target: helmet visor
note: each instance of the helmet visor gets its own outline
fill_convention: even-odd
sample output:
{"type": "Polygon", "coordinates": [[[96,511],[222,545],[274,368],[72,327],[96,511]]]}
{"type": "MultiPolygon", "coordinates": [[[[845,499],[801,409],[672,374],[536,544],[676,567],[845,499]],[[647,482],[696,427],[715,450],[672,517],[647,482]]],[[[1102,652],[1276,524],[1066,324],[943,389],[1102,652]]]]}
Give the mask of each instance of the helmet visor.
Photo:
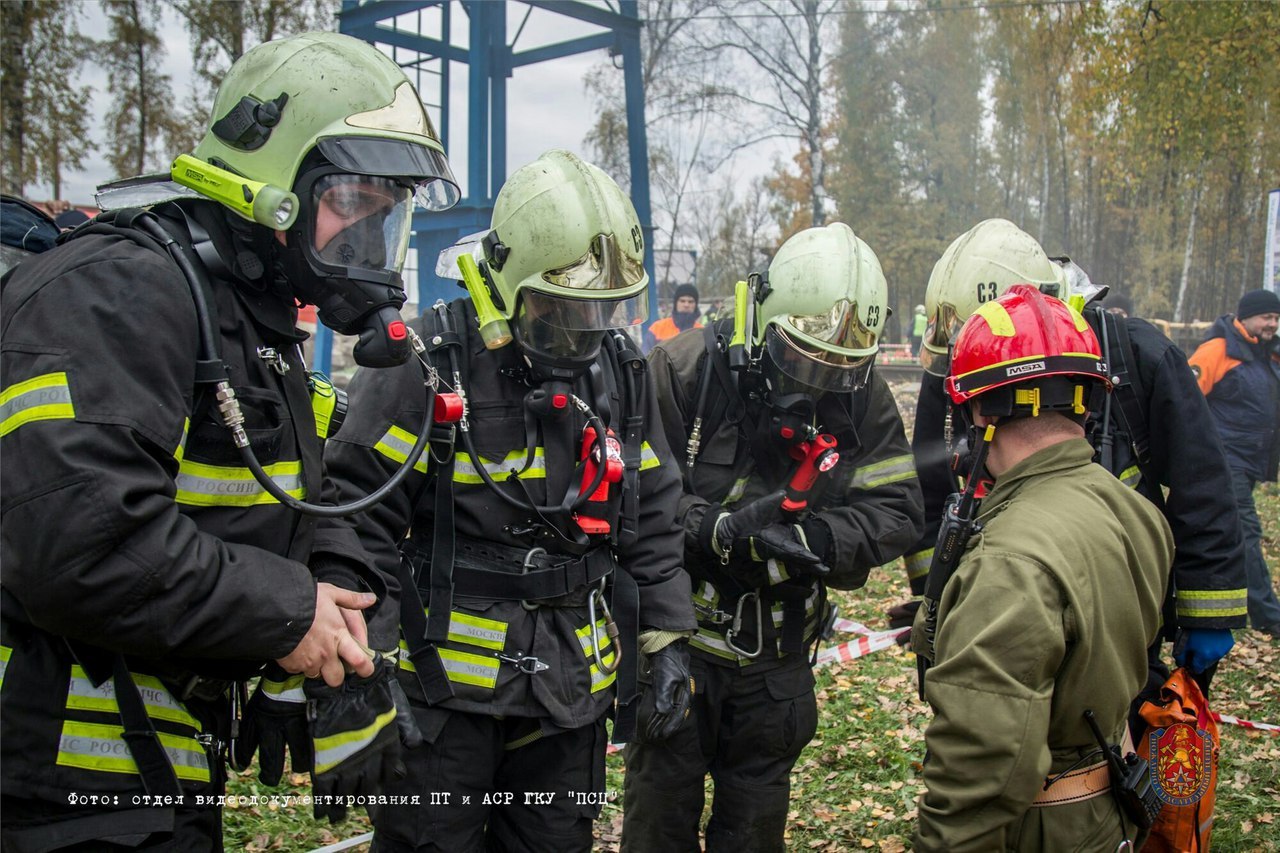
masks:
{"type": "Polygon", "coordinates": [[[343,171],[405,179],[413,183],[418,204],[428,211],[440,211],[452,207],[460,198],[457,182],[443,153],[427,147],[389,138],[352,136],[321,139],[317,146],[326,159],[343,171]]]}
{"type": "Polygon", "coordinates": [[[400,273],[403,269],[410,237],[414,188],[402,182],[387,178],[340,173],[323,176],[313,184],[313,219],[311,226],[314,255],[324,264],[339,268],[353,268],[400,273]]]}
{"type": "Polygon", "coordinates": [[[602,331],[642,323],[647,316],[647,299],[644,291],[630,297],[615,299],[571,299],[525,289],[516,312],[522,339],[529,348],[547,357],[575,359],[593,355],[598,348],[602,331]]]}
{"type": "Polygon", "coordinates": [[[963,326],[966,318],[962,317],[954,306],[944,303],[938,307],[937,313],[930,319],[925,332],[924,343],[920,351],[920,360],[923,367],[927,372],[935,376],[944,377],[948,374],[950,359],[949,348],[963,326]]]}
{"type": "Polygon", "coordinates": [[[868,380],[874,359],[873,355],[851,357],[816,348],[787,335],[780,327],[771,324],[766,331],[766,348],[772,363],[787,379],[787,386],[793,390],[791,383],[822,392],[850,392],[863,387],[868,380]]]}
{"type": "MultiPolygon", "coordinates": [[[[839,299],[828,312],[815,315],[789,315],[786,319],[787,323],[803,336],[817,343],[828,345],[833,348],[845,350],[866,350],[876,346],[878,336],[876,331],[865,324],[858,303],[845,299],[839,299]]],[[[879,307],[873,306],[871,310],[878,311],[879,307]]]]}
{"type": "MultiPolygon", "coordinates": [[[[621,251],[613,235],[599,234],[592,241],[588,252],[569,265],[545,271],[541,276],[545,281],[558,287],[576,290],[619,290],[634,287],[645,279],[645,271],[642,263],[621,251]]],[[[641,316],[637,321],[610,324],[601,328],[609,328],[620,325],[631,325],[635,322],[642,322],[645,317],[641,316]]]]}

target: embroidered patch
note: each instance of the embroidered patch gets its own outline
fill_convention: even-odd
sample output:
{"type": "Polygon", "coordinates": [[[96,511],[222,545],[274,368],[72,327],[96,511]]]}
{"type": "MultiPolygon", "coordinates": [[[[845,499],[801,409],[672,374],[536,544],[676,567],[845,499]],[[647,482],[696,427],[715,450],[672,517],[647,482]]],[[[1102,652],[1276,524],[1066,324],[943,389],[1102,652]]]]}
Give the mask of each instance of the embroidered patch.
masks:
{"type": "Polygon", "coordinates": [[[1149,730],[1150,775],[1158,795],[1163,802],[1176,806],[1190,805],[1200,800],[1207,790],[1211,779],[1211,764],[1214,747],[1212,736],[1205,731],[1184,723],[1176,723],[1169,727],[1149,730]]]}

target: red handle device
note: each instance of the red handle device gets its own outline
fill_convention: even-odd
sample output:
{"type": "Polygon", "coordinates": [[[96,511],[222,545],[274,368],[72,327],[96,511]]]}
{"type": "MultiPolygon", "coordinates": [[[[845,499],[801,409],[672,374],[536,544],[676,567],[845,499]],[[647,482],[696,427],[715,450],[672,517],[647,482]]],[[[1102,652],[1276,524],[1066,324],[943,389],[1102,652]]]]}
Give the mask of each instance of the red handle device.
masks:
{"type": "Polygon", "coordinates": [[[452,424],[460,421],[465,410],[461,396],[455,393],[438,393],[435,397],[433,412],[433,423],[447,423],[452,424]]]}
{"type": "MultiPolygon", "coordinates": [[[[623,473],[623,464],[620,444],[613,431],[608,429],[603,444],[605,448],[605,473],[595,492],[588,497],[588,502],[603,502],[608,500],[610,483],[620,483],[623,473]]],[[[581,490],[589,488],[596,475],[597,467],[601,463],[594,427],[588,426],[584,428],[581,457],[584,463],[581,490]]],[[[576,513],[574,517],[583,531],[588,534],[602,534],[610,532],[610,523],[605,519],[593,517],[582,513],[576,513]]]]}
{"type": "Polygon", "coordinates": [[[798,514],[807,509],[808,495],[820,475],[829,471],[839,462],[839,454],[836,449],[837,441],[831,434],[819,434],[812,439],[801,444],[800,448],[804,454],[802,461],[786,488],[786,497],[782,500],[781,508],[785,513],[798,514]]]}

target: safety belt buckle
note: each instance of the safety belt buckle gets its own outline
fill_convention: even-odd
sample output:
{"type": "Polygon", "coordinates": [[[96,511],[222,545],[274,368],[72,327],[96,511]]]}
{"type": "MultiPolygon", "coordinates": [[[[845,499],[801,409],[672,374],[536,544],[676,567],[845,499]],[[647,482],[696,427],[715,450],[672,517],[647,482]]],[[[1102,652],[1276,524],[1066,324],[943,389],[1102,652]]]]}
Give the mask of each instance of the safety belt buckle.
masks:
{"type": "Polygon", "coordinates": [[[551,668],[535,656],[526,656],[521,650],[514,655],[507,655],[500,652],[495,655],[499,661],[513,665],[519,671],[528,675],[534,675],[551,668]]]}

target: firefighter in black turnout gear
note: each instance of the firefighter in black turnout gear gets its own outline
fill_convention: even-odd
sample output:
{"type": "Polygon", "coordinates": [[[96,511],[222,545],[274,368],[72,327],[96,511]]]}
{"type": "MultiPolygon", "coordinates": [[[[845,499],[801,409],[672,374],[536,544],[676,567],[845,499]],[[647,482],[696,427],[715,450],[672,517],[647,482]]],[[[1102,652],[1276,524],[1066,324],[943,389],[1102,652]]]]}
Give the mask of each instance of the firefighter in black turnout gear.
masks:
{"type": "Polygon", "coordinates": [[[1161,633],[1149,651],[1150,679],[1134,703],[1131,721],[1136,733],[1142,725],[1135,712],[1144,699],[1155,698],[1169,673],[1159,654],[1164,641],[1174,642],[1175,661],[1188,667],[1206,691],[1217,663],[1232,647],[1231,629],[1245,627],[1246,595],[1242,540],[1228,470],[1219,437],[1184,353],[1149,323],[1137,318],[1115,316],[1095,306],[1107,290],[1091,283],[1080,268],[1066,259],[1051,259],[1032,237],[1003,218],[983,221],[953,241],[933,269],[926,295],[929,324],[920,358],[926,370],[921,386],[913,443],[925,496],[927,532],[907,559],[913,592],[922,592],[945,496],[957,488],[949,463],[952,451],[946,399],[942,386],[949,362],[948,348],[966,319],[983,303],[995,299],[1016,283],[1030,283],[1074,305],[1094,330],[1110,368],[1115,389],[1106,408],[1092,414],[1087,427],[1099,463],[1158,507],[1171,525],[1176,547],[1161,633]]]}
{"type": "Polygon", "coordinates": [[[691,642],[696,693],[691,720],[664,743],[641,736],[628,748],[622,849],[638,851],[697,850],[706,773],[714,779],[714,796],[705,840],[709,851],[783,850],[791,767],[816,730],[817,716],[810,652],[833,618],[825,588],[858,589],[872,568],[896,559],[919,537],[921,523],[919,489],[901,418],[886,384],[872,369],[886,315],[886,282],[875,254],[842,223],[802,231],[782,245],[766,273],[739,284],[734,317],[661,343],[649,356],[668,440],[681,464],[685,486],[678,513],[684,528],[685,565],[692,578],[699,630],[691,642]]]}
{"type": "Polygon", "coordinates": [[[351,387],[352,416],[326,450],[326,463],[341,500],[363,492],[400,463],[422,420],[423,383],[466,399],[466,416],[455,428],[435,427],[430,453],[397,493],[364,516],[332,523],[318,535],[317,561],[354,562],[340,534],[352,526],[388,585],[398,589],[401,621],[374,619],[369,642],[378,650],[400,647],[400,677],[425,742],[405,755],[408,773],[389,793],[422,799],[422,807],[389,804],[372,809],[375,850],[589,850],[604,785],[605,720],[616,700],[615,736],[627,740],[641,701],[655,711],[655,737],[683,721],[692,691],[686,643],[695,626],[675,509],[680,495],[679,472],[668,451],[642,357],[617,328],[644,322],[647,284],[640,227],[630,202],[608,175],[566,151],[551,151],[513,173],[497,196],[491,229],[481,241],[446,251],[440,261],[465,282],[471,298],[438,305],[410,325],[426,344],[421,360],[390,371],[360,371],[351,387]],[[637,700],[641,679],[654,685],[637,700]]]}
{"type": "Polygon", "coordinates": [[[3,454],[3,619],[0,640],[3,848],[7,851],[154,849],[221,850],[221,809],[195,800],[221,794],[237,689],[271,660],[277,673],[308,674],[340,686],[345,668],[361,677],[373,674],[361,612],[375,600],[355,575],[313,575],[308,567],[315,522],[278,502],[250,473],[221,414],[230,412],[267,477],[290,499],[318,500],[322,489],[321,439],[334,413],[332,388],[309,376],[300,358],[296,300],[351,307],[327,318],[344,332],[366,334],[378,362],[381,307],[403,302],[399,274],[414,195],[433,183],[437,201],[457,197],[442,149],[409,81],[392,61],[363,42],[334,34],[310,34],[264,44],[246,53],[227,73],[215,102],[212,127],[182,173],[236,186],[236,195],[213,200],[160,178],[131,182],[129,192],[163,204],[106,214],[76,230],[62,246],[24,261],[3,283],[3,389],[0,393],[0,450],[3,454]],[[368,255],[341,249],[359,243],[355,232],[380,235],[368,255]],[[347,268],[321,262],[335,250],[349,255],[347,268]],[[253,209],[255,195],[276,202],[253,209]],[[291,252],[314,263],[292,265],[291,252]]]}

